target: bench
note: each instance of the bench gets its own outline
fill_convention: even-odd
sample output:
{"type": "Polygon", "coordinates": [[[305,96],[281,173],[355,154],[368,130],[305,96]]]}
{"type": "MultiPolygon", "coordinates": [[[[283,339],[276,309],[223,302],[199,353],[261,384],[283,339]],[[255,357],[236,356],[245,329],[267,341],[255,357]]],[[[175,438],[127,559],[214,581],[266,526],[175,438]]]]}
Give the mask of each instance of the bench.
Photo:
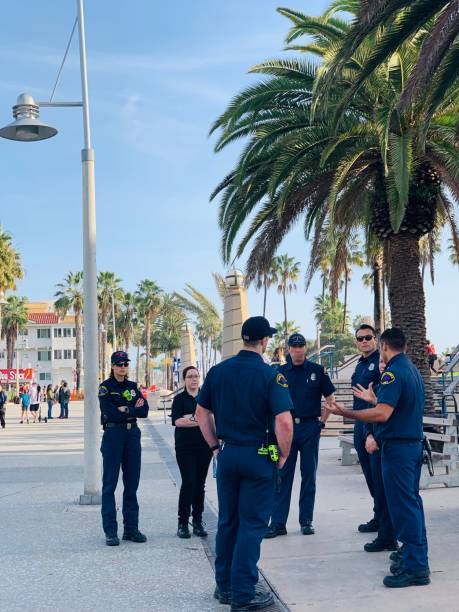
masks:
{"type": "Polygon", "coordinates": [[[341,456],[342,465],[347,466],[354,465],[358,463],[358,459],[357,454],[354,449],[353,435],[342,435],[338,437],[342,451],[342,458],[341,456]]]}
{"type": "MultiPolygon", "coordinates": [[[[450,415],[438,417],[434,416],[425,416],[423,419],[423,426],[434,427],[436,431],[426,431],[425,436],[431,441],[442,443],[442,448],[441,452],[438,451],[432,452],[432,459],[435,473],[432,477],[429,473],[427,466],[423,465],[420,483],[420,488],[425,489],[432,485],[437,484],[443,485],[447,487],[459,487],[459,457],[458,434],[458,423],[456,415],[450,415]],[[442,434],[440,430],[444,430],[442,434]]],[[[345,434],[338,437],[342,451],[341,461],[344,466],[354,465],[359,462],[354,448],[353,435],[345,434]]]]}

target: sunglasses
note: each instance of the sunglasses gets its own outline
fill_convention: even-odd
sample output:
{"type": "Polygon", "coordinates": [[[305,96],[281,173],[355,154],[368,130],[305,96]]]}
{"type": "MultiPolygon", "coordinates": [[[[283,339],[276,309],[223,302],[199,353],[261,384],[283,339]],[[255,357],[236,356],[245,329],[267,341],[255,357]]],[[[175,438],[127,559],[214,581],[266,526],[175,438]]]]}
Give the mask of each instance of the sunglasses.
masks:
{"type": "Polygon", "coordinates": [[[375,336],[371,335],[366,335],[364,336],[357,336],[356,338],[357,342],[369,341],[373,339],[374,339],[375,336]]]}
{"type": "Polygon", "coordinates": [[[128,367],[129,365],[129,363],[127,362],[120,362],[122,363],[113,364],[116,365],[118,367],[128,367]]]}

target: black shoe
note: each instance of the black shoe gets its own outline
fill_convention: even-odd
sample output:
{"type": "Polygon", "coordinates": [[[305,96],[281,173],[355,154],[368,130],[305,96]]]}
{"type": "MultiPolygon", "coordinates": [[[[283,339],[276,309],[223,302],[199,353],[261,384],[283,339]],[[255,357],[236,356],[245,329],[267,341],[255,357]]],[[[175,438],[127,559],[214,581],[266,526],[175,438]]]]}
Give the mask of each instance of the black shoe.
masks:
{"type": "Polygon", "coordinates": [[[278,525],[272,524],[268,526],[268,527],[264,537],[266,539],[270,539],[274,538],[278,536],[285,535],[287,534],[287,531],[285,525],[278,525]]]}
{"type": "Polygon", "coordinates": [[[199,537],[207,537],[208,534],[204,527],[204,525],[201,520],[196,522],[193,522],[193,534],[199,537]]]}
{"type": "Polygon", "coordinates": [[[106,533],[105,535],[106,545],[109,546],[119,546],[120,542],[120,541],[116,533],[106,533]]]}
{"type": "Polygon", "coordinates": [[[364,545],[364,550],[367,552],[371,552],[392,551],[396,551],[398,547],[396,542],[387,542],[377,538],[371,542],[364,545]]]}
{"type": "Polygon", "coordinates": [[[189,531],[188,524],[183,524],[179,523],[177,533],[178,538],[187,539],[191,538],[191,535],[189,531]]]}
{"type": "Polygon", "coordinates": [[[401,559],[398,561],[396,561],[390,564],[390,572],[394,575],[398,575],[404,572],[404,564],[402,560],[401,559]]]}
{"type": "Polygon", "coordinates": [[[306,523],[301,526],[301,533],[304,535],[312,535],[316,532],[315,531],[312,525],[312,521],[307,521],[306,523]]]}
{"type": "Polygon", "coordinates": [[[372,519],[366,523],[360,524],[358,527],[358,531],[362,533],[367,533],[378,532],[379,526],[378,521],[374,518],[372,519]]]}
{"type": "Polygon", "coordinates": [[[221,604],[228,605],[232,604],[231,603],[231,595],[230,591],[221,591],[216,585],[214,593],[214,598],[218,600],[221,604]]]}
{"type": "Polygon", "coordinates": [[[402,558],[401,551],[400,547],[399,549],[391,553],[389,557],[390,560],[395,562],[396,561],[400,561],[402,558]]]}
{"type": "Polygon", "coordinates": [[[411,574],[405,571],[397,575],[391,575],[387,576],[383,579],[383,583],[386,587],[393,588],[402,588],[412,586],[428,585],[430,582],[429,572],[428,571],[418,574],[411,574]]]}
{"type": "Polygon", "coordinates": [[[138,530],[131,530],[127,531],[125,530],[123,534],[123,540],[127,540],[138,543],[143,543],[147,541],[147,537],[137,529],[138,530]]]}
{"type": "Polygon", "coordinates": [[[273,603],[274,599],[273,594],[270,592],[263,591],[265,592],[257,592],[252,600],[248,602],[244,603],[231,603],[231,612],[240,611],[246,611],[257,610],[265,608],[269,606],[273,603]]]}

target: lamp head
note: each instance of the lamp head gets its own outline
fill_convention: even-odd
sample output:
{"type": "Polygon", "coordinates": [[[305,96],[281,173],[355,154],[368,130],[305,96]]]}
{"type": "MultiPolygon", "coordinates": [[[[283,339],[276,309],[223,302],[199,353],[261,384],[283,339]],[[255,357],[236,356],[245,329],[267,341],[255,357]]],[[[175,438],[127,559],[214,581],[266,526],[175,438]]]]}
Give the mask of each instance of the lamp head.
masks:
{"type": "Polygon", "coordinates": [[[44,140],[56,135],[58,130],[39,121],[39,106],[34,100],[32,96],[24,93],[18,96],[17,102],[13,109],[13,114],[15,121],[0,129],[0,137],[12,140],[28,142],[44,140]]]}

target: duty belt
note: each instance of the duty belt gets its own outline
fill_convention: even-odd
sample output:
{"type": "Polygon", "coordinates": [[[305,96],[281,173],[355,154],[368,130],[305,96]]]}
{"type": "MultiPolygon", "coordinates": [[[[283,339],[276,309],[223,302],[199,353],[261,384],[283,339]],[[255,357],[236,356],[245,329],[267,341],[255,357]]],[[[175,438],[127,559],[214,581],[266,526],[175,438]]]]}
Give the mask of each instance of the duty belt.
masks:
{"type": "Polygon", "coordinates": [[[128,429],[137,428],[138,426],[136,422],[121,423],[107,422],[109,423],[105,423],[105,428],[123,428],[128,429]]]}
{"type": "Polygon", "coordinates": [[[298,424],[311,421],[316,420],[320,417],[316,416],[304,417],[294,417],[293,415],[293,420],[295,424],[298,424]]]}

